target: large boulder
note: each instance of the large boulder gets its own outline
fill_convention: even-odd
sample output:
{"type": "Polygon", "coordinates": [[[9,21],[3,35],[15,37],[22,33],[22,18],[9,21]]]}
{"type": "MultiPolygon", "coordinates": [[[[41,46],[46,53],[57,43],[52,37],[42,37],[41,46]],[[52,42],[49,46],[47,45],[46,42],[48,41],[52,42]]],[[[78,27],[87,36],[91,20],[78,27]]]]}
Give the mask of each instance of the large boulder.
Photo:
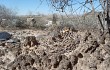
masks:
{"type": "Polygon", "coordinates": [[[24,42],[24,46],[27,46],[31,47],[36,45],[37,46],[41,44],[37,41],[35,36],[27,36],[24,42]]]}
{"type": "Polygon", "coordinates": [[[10,39],[12,35],[7,32],[0,32],[0,41],[7,40],[9,40],[10,39]]]}
{"type": "Polygon", "coordinates": [[[31,26],[32,28],[36,22],[36,20],[35,19],[30,17],[31,18],[27,18],[27,25],[31,26]]]}

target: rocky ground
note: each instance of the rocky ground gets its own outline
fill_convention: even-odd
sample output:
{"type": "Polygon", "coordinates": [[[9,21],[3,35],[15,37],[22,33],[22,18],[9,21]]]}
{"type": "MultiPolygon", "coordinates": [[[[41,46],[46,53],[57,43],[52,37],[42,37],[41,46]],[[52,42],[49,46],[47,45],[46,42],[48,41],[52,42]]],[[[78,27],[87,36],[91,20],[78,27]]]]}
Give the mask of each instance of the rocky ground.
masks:
{"type": "MultiPolygon", "coordinates": [[[[6,32],[8,32],[12,37],[8,40],[1,40],[0,43],[0,70],[110,70],[110,42],[108,33],[106,33],[103,35],[99,32],[101,31],[86,31],[88,30],[82,31],[70,31],[63,33],[61,33],[57,31],[49,32],[50,31],[32,30],[4,30],[6,32]],[[36,40],[34,39],[35,37],[36,39],[36,40]]],[[[2,31],[0,32],[3,32],[3,29],[2,31]]]]}

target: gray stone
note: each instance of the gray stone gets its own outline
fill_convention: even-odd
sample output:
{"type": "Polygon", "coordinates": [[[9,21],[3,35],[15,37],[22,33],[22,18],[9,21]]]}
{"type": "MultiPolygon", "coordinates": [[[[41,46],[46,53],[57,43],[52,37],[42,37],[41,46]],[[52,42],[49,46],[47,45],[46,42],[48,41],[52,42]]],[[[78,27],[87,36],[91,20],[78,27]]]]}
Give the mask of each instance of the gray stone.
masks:
{"type": "Polygon", "coordinates": [[[12,35],[7,32],[0,32],[0,39],[1,41],[5,40],[9,40],[10,39],[12,35]]]}

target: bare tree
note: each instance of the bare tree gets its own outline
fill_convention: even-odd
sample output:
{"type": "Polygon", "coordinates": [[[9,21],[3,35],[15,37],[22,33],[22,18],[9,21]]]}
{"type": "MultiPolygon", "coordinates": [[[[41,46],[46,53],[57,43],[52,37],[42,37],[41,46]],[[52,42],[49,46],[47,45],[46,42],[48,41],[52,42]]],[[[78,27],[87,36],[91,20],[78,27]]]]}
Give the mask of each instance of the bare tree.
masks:
{"type": "Polygon", "coordinates": [[[1,27],[5,27],[12,26],[12,19],[16,17],[16,12],[11,10],[11,9],[8,8],[3,5],[0,5],[0,25],[1,27]]]}
{"type": "Polygon", "coordinates": [[[10,9],[5,7],[4,5],[0,5],[0,19],[9,19],[13,18],[16,14],[16,12],[15,12],[10,9]]]}
{"type": "MultiPolygon", "coordinates": [[[[83,6],[81,6],[77,9],[73,12],[75,12],[81,8],[83,7],[89,10],[94,13],[95,13],[95,8],[96,10],[99,6],[99,10],[101,6],[102,8],[102,10],[97,12],[102,12],[103,14],[103,18],[102,16],[103,20],[101,20],[99,14],[98,17],[101,23],[100,22],[101,26],[103,24],[107,25],[108,26],[104,29],[108,29],[108,30],[110,34],[110,11],[109,13],[110,9],[110,0],[83,0],[83,2],[80,0],[48,0],[53,7],[58,11],[66,12],[65,11],[66,9],[64,8],[69,7],[73,8],[72,5],[73,7],[73,2],[77,2],[79,4],[83,6]],[[94,2],[100,3],[99,4],[97,7],[95,7],[94,2]],[[89,8],[88,6],[87,8],[87,4],[90,4],[89,8]],[[90,7],[91,5],[91,9],[90,7]],[[103,21],[104,21],[104,22],[103,23],[103,21]]],[[[104,25],[101,27],[103,28],[104,25]]]]}
{"type": "Polygon", "coordinates": [[[73,0],[49,0],[54,8],[57,10],[61,10],[63,12],[66,7],[69,6],[69,2],[73,0]]]}

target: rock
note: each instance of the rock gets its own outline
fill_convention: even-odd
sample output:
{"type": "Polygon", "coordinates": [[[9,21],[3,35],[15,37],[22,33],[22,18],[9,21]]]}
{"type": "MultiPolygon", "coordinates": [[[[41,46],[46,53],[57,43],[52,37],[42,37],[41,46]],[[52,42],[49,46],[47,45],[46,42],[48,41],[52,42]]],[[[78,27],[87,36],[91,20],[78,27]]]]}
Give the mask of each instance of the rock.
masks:
{"type": "Polygon", "coordinates": [[[8,40],[5,42],[10,43],[15,43],[20,42],[20,40],[16,38],[8,40]]]}
{"type": "Polygon", "coordinates": [[[61,60],[61,61],[59,65],[58,70],[72,70],[72,66],[70,61],[66,59],[65,59],[61,60]]]}
{"type": "Polygon", "coordinates": [[[102,62],[104,63],[101,63],[99,66],[98,64],[98,69],[96,70],[109,70],[110,68],[110,57],[106,59],[102,62]]]}
{"type": "Polygon", "coordinates": [[[40,43],[36,40],[36,37],[34,36],[27,36],[24,42],[24,46],[28,46],[31,47],[36,45],[37,47],[40,43]]]}
{"type": "Polygon", "coordinates": [[[101,44],[105,44],[105,37],[103,36],[99,36],[99,40],[98,38],[99,41],[97,41],[101,44]]]}
{"type": "Polygon", "coordinates": [[[0,46],[5,46],[7,44],[4,42],[0,42],[0,46]]]}
{"type": "Polygon", "coordinates": [[[13,62],[8,65],[8,69],[14,70],[12,69],[16,70],[16,69],[20,70],[24,70],[28,68],[29,67],[30,69],[33,65],[35,61],[30,55],[20,55],[20,56],[16,58],[13,62]],[[31,66],[31,67],[30,68],[30,66],[31,66]]]}
{"type": "Polygon", "coordinates": [[[48,58],[48,56],[44,56],[44,58],[43,56],[41,62],[44,70],[47,69],[49,70],[50,69],[52,65],[51,64],[51,59],[48,58]]]}
{"type": "Polygon", "coordinates": [[[62,60],[62,56],[60,55],[59,55],[56,54],[52,56],[51,60],[52,62],[51,63],[53,67],[53,68],[57,68],[58,67],[61,60],[62,60]]]}
{"type": "Polygon", "coordinates": [[[5,50],[0,49],[0,57],[4,56],[6,52],[5,51],[5,50]]]}
{"type": "Polygon", "coordinates": [[[70,59],[72,66],[75,66],[78,62],[78,57],[73,55],[72,56],[71,54],[70,59]]]}
{"type": "Polygon", "coordinates": [[[7,32],[0,32],[0,38],[1,42],[3,40],[9,40],[10,39],[12,35],[7,32]]]}
{"type": "Polygon", "coordinates": [[[110,56],[110,45],[106,45],[102,47],[110,56]]]}

